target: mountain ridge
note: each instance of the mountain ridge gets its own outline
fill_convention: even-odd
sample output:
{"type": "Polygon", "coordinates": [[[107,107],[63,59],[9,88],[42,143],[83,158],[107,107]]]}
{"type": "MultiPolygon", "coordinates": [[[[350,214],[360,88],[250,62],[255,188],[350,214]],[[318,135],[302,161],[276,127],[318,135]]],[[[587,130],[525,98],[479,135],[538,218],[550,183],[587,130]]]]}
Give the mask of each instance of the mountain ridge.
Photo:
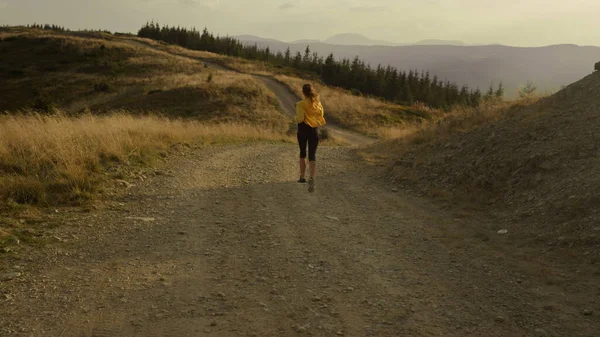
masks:
{"type": "Polygon", "coordinates": [[[357,56],[375,68],[379,64],[385,66],[390,65],[402,70],[415,69],[429,71],[432,76],[436,75],[439,79],[467,85],[472,88],[488,89],[489,84],[502,82],[506,90],[506,97],[516,97],[518,89],[530,81],[535,83],[539,91],[555,91],[563,86],[576,81],[591,73],[596,62],[600,61],[600,47],[569,44],[530,47],[510,46],[498,44],[480,45],[400,45],[396,46],[382,45],[367,46],[363,45],[333,45],[322,42],[308,43],[289,43],[273,40],[251,41],[246,40],[242,43],[255,43],[260,47],[269,47],[273,52],[284,51],[289,47],[292,53],[303,53],[308,45],[312,52],[316,52],[322,56],[326,56],[332,52],[337,59],[346,58],[352,59],[357,56]]]}
{"type": "Polygon", "coordinates": [[[250,34],[235,35],[234,37],[244,42],[250,42],[269,41],[273,42],[294,44],[313,43],[319,43],[335,45],[358,46],[396,46],[419,45],[447,45],[466,46],[464,42],[456,40],[428,39],[407,43],[399,43],[383,40],[372,39],[361,34],[353,33],[343,33],[331,36],[323,40],[315,39],[302,39],[291,41],[286,41],[270,38],[265,38],[250,34]]]}

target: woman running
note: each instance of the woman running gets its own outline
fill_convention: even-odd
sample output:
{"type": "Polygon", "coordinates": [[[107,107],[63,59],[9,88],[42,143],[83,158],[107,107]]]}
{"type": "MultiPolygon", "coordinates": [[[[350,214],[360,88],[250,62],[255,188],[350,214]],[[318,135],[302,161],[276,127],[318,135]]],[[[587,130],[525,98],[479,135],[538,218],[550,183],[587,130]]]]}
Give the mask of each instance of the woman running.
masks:
{"type": "Polygon", "coordinates": [[[326,124],[324,117],[324,111],[318,95],[310,84],[305,84],[302,89],[305,99],[296,104],[296,120],[298,124],[298,128],[297,137],[300,149],[300,158],[299,162],[300,170],[300,176],[299,183],[306,183],[305,175],[306,171],[307,146],[308,144],[308,155],[310,175],[308,182],[309,186],[309,192],[314,192],[315,186],[314,178],[316,173],[316,153],[319,141],[318,127],[326,124]]]}

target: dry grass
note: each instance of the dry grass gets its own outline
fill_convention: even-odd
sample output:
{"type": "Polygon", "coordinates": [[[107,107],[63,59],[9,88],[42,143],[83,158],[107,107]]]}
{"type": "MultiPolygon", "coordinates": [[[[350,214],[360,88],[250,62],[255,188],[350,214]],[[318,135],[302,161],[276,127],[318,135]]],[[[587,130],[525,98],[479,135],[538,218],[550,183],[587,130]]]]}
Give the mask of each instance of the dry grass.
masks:
{"type": "Polygon", "coordinates": [[[466,132],[481,125],[496,121],[506,116],[519,108],[528,106],[536,102],[542,98],[541,96],[532,97],[511,101],[490,100],[481,104],[477,107],[463,106],[455,106],[446,114],[441,118],[416,126],[405,128],[392,128],[387,131],[390,133],[391,138],[403,140],[404,143],[413,144],[427,143],[433,141],[441,141],[453,134],[466,132]]]}
{"type": "Polygon", "coordinates": [[[208,124],[191,121],[173,120],[156,117],[137,117],[123,113],[99,117],[90,115],[73,118],[61,116],[42,116],[38,115],[6,116],[0,117],[0,195],[3,201],[9,199],[19,203],[42,204],[53,204],[77,201],[93,197],[107,177],[103,174],[109,166],[133,163],[146,164],[166,153],[172,145],[182,143],[207,143],[256,140],[287,141],[287,136],[268,128],[258,128],[250,124],[232,123],[208,124]]]}

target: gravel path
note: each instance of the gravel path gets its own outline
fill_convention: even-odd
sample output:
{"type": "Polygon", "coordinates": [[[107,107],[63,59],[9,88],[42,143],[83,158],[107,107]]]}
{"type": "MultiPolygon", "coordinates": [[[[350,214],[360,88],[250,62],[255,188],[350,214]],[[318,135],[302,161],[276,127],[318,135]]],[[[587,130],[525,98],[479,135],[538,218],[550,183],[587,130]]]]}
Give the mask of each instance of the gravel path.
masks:
{"type": "Polygon", "coordinates": [[[292,145],[253,144],[209,147],[171,162],[161,174],[133,188],[127,196],[107,208],[85,214],[69,214],[69,224],[58,229],[65,242],[52,245],[19,262],[22,276],[0,283],[0,336],[293,336],[299,334],[325,336],[595,336],[598,320],[574,310],[559,294],[557,286],[528,276],[523,265],[514,265],[512,259],[476,244],[451,214],[386,186],[377,177],[378,171],[359,162],[353,149],[334,147],[322,147],[317,192],[309,195],[305,185],[296,184],[296,148],[292,145]]]}

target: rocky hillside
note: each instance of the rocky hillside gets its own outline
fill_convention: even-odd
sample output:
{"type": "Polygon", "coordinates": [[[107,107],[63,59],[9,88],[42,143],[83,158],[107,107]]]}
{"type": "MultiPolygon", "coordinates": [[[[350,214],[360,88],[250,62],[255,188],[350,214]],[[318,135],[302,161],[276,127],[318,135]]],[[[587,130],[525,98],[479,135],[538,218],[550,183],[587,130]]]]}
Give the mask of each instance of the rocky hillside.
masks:
{"type": "Polygon", "coordinates": [[[596,72],[573,84],[554,95],[540,100],[529,106],[512,107],[502,118],[464,132],[458,132],[429,141],[408,145],[399,141],[395,144],[396,151],[395,162],[391,164],[393,177],[405,186],[418,186],[420,191],[446,196],[449,200],[466,199],[481,206],[490,214],[496,211],[503,215],[508,229],[534,242],[571,247],[577,246],[585,250],[584,254],[599,253],[600,247],[600,153],[600,72],[596,72]]]}

